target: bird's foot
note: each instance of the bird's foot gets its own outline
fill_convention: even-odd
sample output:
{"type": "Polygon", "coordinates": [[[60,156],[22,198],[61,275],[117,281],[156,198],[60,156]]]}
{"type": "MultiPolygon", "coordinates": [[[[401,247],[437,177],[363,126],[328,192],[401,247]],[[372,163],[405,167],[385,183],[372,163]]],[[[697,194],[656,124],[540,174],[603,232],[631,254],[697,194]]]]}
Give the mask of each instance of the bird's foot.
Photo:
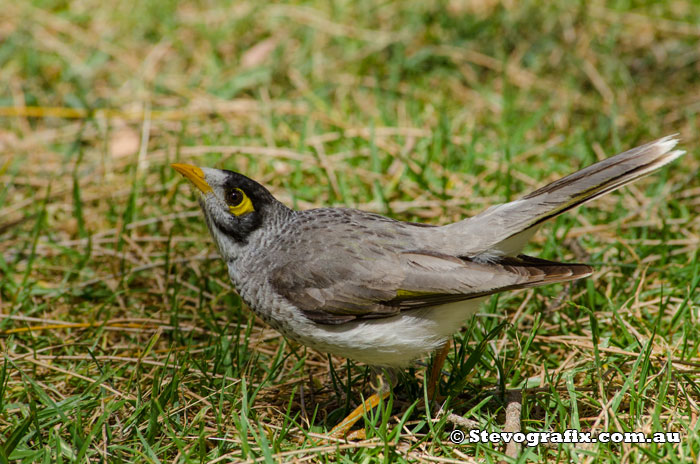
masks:
{"type": "Polygon", "coordinates": [[[372,395],[353,411],[335,427],[330,431],[329,436],[333,438],[345,438],[349,440],[355,440],[364,439],[364,429],[353,432],[349,434],[348,433],[354,424],[360,420],[367,412],[376,406],[389,395],[388,391],[375,394],[372,395]]]}

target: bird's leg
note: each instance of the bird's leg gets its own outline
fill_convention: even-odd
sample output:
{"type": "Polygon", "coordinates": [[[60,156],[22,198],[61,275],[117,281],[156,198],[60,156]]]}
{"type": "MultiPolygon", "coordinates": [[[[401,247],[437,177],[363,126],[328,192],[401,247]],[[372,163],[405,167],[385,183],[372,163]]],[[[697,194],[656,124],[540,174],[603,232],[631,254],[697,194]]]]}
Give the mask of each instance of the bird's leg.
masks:
{"type": "MultiPolygon", "coordinates": [[[[365,413],[379,404],[381,400],[385,399],[389,395],[389,391],[384,392],[379,392],[372,395],[353,411],[335,427],[331,431],[329,435],[335,438],[342,438],[346,436],[348,432],[357,421],[362,418],[365,413]]],[[[347,437],[353,439],[361,439],[363,438],[360,433],[354,433],[347,437]]],[[[359,432],[364,432],[364,429],[356,431],[359,432]]]]}
{"type": "Polygon", "coordinates": [[[433,401],[437,393],[437,388],[442,371],[443,366],[450,349],[450,340],[448,340],[436,354],[432,366],[427,386],[427,393],[428,401],[433,401]]]}
{"type": "Polygon", "coordinates": [[[371,396],[353,411],[336,426],[335,426],[328,435],[334,438],[344,438],[347,434],[347,439],[364,439],[364,429],[359,430],[348,435],[348,433],[354,424],[361,419],[366,412],[379,405],[380,401],[388,397],[393,385],[392,381],[394,376],[387,372],[383,372],[376,376],[379,385],[376,386],[376,393],[371,396]]]}

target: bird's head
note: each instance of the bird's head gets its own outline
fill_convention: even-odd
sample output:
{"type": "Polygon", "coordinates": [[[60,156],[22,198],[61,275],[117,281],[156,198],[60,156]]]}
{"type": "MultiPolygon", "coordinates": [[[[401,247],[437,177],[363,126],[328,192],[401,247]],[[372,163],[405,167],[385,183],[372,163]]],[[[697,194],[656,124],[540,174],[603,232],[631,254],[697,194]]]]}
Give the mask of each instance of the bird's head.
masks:
{"type": "Polygon", "coordinates": [[[210,232],[224,258],[236,258],[237,251],[248,242],[251,234],[276,217],[290,211],[273,197],[265,187],[243,175],[231,171],[200,167],[178,163],[171,166],[189,180],[194,186],[210,232]]]}

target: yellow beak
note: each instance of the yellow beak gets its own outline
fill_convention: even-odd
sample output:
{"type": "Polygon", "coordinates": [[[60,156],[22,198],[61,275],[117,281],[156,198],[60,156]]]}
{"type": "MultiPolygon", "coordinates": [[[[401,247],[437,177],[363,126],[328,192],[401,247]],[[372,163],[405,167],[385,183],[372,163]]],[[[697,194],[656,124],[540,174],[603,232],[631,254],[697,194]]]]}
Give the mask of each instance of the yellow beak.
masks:
{"type": "Polygon", "coordinates": [[[174,169],[184,176],[191,182],[203,193],[207,193],[212,191],[211,186],[207,183],[205,179],[204,172],[198,167],[186,164],[176,163],[171,165],[174,169]]]}

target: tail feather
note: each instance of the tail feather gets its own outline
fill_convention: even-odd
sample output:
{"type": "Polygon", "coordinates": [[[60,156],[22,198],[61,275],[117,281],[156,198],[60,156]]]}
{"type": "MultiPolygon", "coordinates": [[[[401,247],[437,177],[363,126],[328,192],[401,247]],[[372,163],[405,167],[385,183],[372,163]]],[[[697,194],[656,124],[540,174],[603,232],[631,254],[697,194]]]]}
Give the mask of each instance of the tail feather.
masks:
{"type": "Polygon", "coordinates": [[[645,176],[671,162],[686,152],[673,149],[679,141],[676,135],[671,135],[632,149],[599,162],[547,185],[513,202],[495,206],[474,217],[455,224],[460,226],[459,235],[466,234],[472,237],[477,236],[481,239],[470,243],[468,254],[485,259],[498,256],[516,256],[539,226],[545,221],[645,176]],[[484,234],[484,229],[490,233],[484,234]]]}
{"type": "Polygon", "coordinates": [[[558,206],[538,216],[532,225],[543,222],[566,211],[603,195],[645,176],[671,162],[685,153],[681,150],[671,151],[679,141],[674,134],[632,149],[601,161],[570,175],[549,184],[525,196],[520,200],[544,200],[545,204],[550,197],[555,196],[554,201],[558,206]]]}

